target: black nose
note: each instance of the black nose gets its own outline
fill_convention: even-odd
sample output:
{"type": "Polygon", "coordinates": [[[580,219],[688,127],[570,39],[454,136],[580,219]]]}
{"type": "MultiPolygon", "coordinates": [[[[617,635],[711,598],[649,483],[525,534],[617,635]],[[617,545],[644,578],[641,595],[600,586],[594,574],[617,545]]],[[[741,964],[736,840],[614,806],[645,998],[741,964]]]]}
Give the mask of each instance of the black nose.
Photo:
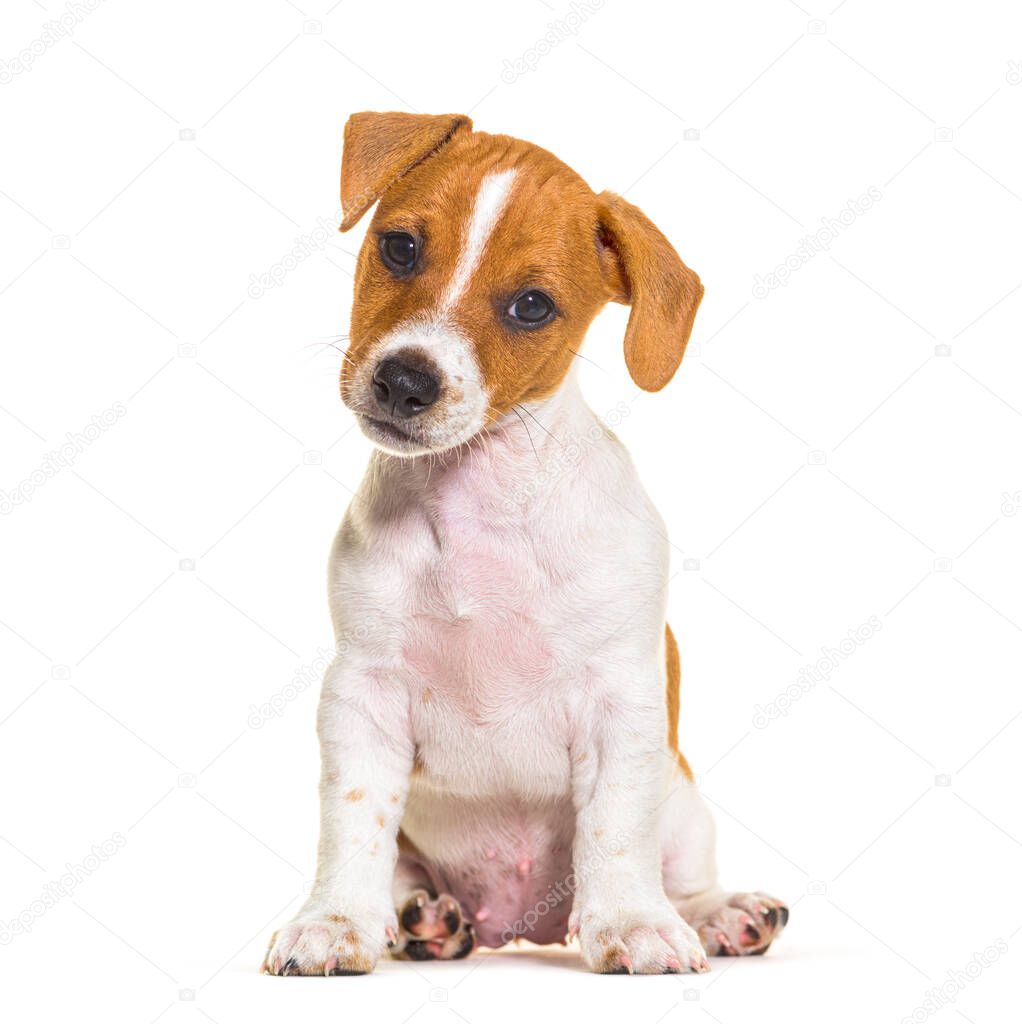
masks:
{"type": "Polygon", "coordinates": [[[378,403],[384,410],[402,418],[408,418],[418,415],[435,402],[439,392],[439,382],[429,373],[414,368],[393,357],[380,362],[373,373],[373,390],[378,403]]]}

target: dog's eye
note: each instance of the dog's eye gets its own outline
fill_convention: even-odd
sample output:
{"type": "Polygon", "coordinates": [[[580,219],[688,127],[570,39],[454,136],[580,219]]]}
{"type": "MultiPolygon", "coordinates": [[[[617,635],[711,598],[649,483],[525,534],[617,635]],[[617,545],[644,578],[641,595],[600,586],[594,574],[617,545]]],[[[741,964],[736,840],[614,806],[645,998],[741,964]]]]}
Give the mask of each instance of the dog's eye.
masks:
{"type": "Polygon", "coordinates": [[[552,299],[541,291],[531,290],[520,295],[512,302],[507,311],[509,317],[514,321],[522,325],[533,327],[544,323],[551,319],[555,307],[552,299]]]}
{"type": "Polygon", "coordinates": [[[418,255],[416,239],[411,235],[404,232],[389,232],[380,237],[380,250],[383,261],[394,273],[403,274],[413,269],[418,255]]]}

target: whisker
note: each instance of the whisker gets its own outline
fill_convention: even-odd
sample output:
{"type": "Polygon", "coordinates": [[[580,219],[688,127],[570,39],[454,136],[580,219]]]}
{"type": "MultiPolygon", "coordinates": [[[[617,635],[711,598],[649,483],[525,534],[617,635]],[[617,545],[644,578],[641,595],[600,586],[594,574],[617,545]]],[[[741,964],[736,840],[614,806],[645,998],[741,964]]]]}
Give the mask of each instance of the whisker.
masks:
{"type": "Polygon", "coordinates": [[[541,422],[528,408],[523,405],[517,406],[528,415],[536,423],[543,429],[545,433],[558,443],[562,447],[565,445],[548,429],[541,422]]]}
{"type": "Polygon", "coordinates": [[[540,460],[533,440],[527,424],[524,419],[518,411],[517,406],[513,405],[512,409],[518,417],[526,431],[528,437],[538,464],[541,465],[541,460],[540,460]]]}
{"type": "Polygon", "coordinates": [[[579,352],[569,347],[568,350],[576,357],[591,364],[602,372],[607,373],[608,371],[597,363],[588,357],[583,355],[579,352]]]}
{"type": "Polygon", "coordinates": [[[341,357],[343,362],[347,362],[354,366],[354,362],[348,354],[346,349],[342,347],[338,342],[329,341],[318,341],[307,344],[305,348],[319,348],[321,352],[323,348],[328,348],[337,352],[341,357]]]}

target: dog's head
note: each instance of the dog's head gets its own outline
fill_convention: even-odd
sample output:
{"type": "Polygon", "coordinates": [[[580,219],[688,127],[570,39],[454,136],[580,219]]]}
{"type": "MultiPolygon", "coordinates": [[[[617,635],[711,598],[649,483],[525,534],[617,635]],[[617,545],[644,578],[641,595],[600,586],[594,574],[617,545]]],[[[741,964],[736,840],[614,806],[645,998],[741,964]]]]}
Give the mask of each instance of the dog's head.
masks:
{"type": "Polygon", "coordinates": [[[454,448],[503,418],[516,404],[544,399],[560,386],[595,314],[611,299],[632,306],[624,343],[627,367],[638,386],[653,392],[667,384],[680,363],[703,290],[699,280],[642,212],[612,192],[594,194],[578,175],[544,149],[515,139],[475,132],[465,116],[359,113],[346,124],[341,182],[342,231],[351,228],[375,202],[380,201],[358,258],[349,346],[341,377],[341,395],[373,442],[394,454],[411,455],[454,448]]]}

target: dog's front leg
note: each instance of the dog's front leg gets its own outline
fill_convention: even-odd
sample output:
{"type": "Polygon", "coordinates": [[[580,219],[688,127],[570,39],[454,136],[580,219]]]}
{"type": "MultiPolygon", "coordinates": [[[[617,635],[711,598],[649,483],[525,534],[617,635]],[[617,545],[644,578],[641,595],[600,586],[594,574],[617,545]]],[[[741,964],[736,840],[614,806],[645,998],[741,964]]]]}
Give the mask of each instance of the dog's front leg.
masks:
{"type": "Polygon", "coordinates": [[[397,837],[414,756],[407,716],[407,698],[369,675],[335,661],[324,681],[318,724],[321,749],[321,826],[317,874],[313,892],[295,918],[272,938],[264,967],[269,973],[284,975],[330,975],[361,974],[372,970],[388,942],[397,937],[397,921],[392,899],[392,883],[397,855],[397,837]]]}
{"type": "Polygon", "coordinates": [[[603,973],[672,973],[710,970],[698,937],[668,901],[663,888],[660,837],[660,810],[665,800],[672,767],[665,745],[666,716],[653,693],[623,697],[599,696],[584,715],[572,752],[572,781],[576,815],[576,834],[574,847],[575,897],[569,928],[578,935],[583,957],[592,970],[603,973]]]}

